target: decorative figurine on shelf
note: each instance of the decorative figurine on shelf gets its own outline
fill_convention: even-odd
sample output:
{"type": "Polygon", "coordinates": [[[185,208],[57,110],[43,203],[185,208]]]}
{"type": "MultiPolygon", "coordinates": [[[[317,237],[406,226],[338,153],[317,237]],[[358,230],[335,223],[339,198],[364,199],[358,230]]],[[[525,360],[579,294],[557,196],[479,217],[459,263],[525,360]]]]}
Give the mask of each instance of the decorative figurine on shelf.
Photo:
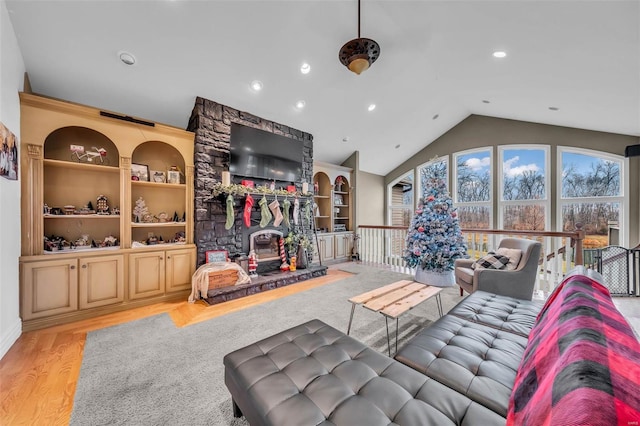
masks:
{"type": "Polygon", "coordinates": [[[178,222],[180,221],[177,211],[175,211],[173,217],[173,222],[178,222]]]}
{"type": "Polygon", "coordinates": [[[120,213],[119,207],[116,206],[111,209],[111,215],[119,215],[120,213]]]}
{"type": "Polygon", "coordinates": [[[338,176],[335,181],[335,190],[339,192],[343,191],[342,190],[342,186],[344,183],[343,177],[342,176],[338,176]]]}
{"type": "Polygon", "coordinates": [[[99,195],[97,198],[96,210],[97,214],[102,215],[108,215],[109,213],[109,208],[107,200],[107,197],[103,195],[99,195]]]}
{"type": "Polygon", "coordinates": [[[43,213],[46,215],[50,214],[51,213],[51,209],[45,202],[43,209],[43,213]]]}
{"type": "Polygon", "coordinates": [[[143,222],[143,218],[148,215],[149,215],[149,211],[143,198],[139,197],[137,201],[136,199],[135,206],[133,212],[135,222],[138,223],[143,222]]]}
{"type": "Polygon", "coordinates": [[[251,250],[248,257],[248,271],[250,276],[258,276],[257,271],[258,263],[256,254],[254,250],[251,250]]]}

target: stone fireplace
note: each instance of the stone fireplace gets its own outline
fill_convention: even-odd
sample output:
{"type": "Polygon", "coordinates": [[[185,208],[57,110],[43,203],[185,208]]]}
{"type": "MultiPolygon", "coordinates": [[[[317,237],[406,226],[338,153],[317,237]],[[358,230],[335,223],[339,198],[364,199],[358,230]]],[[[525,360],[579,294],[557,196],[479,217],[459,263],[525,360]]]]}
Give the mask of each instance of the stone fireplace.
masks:
{"type": "MultiPolygon", "coordinates": [[[[226,195],[212,198],[212,189],[214,184],[221,181],[221,173],[229,169],[231,123],[237,123],[294,139],[303,145],[302,181],[294,183],[297,191],[301,191],[303,182],[311,183],[313,176],[313,138],[311,134],[249,114],[204,98],[197,97],[187,130],[194,131],[195,137],[194,162],[195,166],[194,185],[194,240],[197,246],[197,266],[202,265],[205,261],[205,252],[211,250],[227,250],[230,260],[248,255],[252,243],[257,243],[249,237],[254,233],[262,231],[259,243],[269,234],[269,253],[264,252],[265,259],[259,259],[258,274],[279,270],[281,263],[278,250],[274,255],[272,243],[280,241],[274,235],[286,236],[290,231],[283,226],[275,227],[269,225],[263,229],[259,227],[261,217],[259,203],[262,195],[252,194],[254,202],[250,217],[250,226],[245,226],[243,216],[247,195],[234,196],[233,210],[234,222],[230,229],[225,229],[226,217],[226,195]]],[[[267,186],[272,182],[252,178],[256,186],[267,186]]],[[[232,183],[239,184],[244,177],[239,176],[231,176],[232,183]]],[[[286,188],[291,182],[276,182],[276,188],[286,188]]],[[[311,237],[312,229],[309,225],[303,231],[311,237]]],[[[272,202],[276,196],[266,195],[267,201],[272,202]]],[[[268,248],[260,246],[260,251],[268,248]]]]}

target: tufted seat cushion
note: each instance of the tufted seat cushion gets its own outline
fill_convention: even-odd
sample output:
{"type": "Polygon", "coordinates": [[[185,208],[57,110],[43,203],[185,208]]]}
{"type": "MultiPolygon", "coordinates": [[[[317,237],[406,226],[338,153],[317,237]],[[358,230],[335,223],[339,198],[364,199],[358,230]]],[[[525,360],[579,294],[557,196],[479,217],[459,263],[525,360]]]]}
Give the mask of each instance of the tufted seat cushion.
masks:
{"type": "Polygon", "coordinates": [[[509,399],[515,382],[516,373],[527,343],[527,338],[491,327],[486,326],[451,315],[446,315],[411,339],[396,355],[395,359],[463,394],[480,404],[489,408],[506,418],[509,399]]]}
{"type": "Polygon", "coordinates": [[[318,320],[312,320],[233,352],[224,357],[225,381],[234,401],[252,425],[387,425],[391,424],[410,425],[504,425],[505,419],[461,394],[422,374],[369,348],[363,344],[318,320]]]}
{"type": "Polygon", "coordinates": [[[458,304],[451,310],[447,314],[457,316],[457,317],[527,337],[536,322],[536,318],[542,307],[542,303],[508,297],[482,291],[476,291],[458,304]]]}

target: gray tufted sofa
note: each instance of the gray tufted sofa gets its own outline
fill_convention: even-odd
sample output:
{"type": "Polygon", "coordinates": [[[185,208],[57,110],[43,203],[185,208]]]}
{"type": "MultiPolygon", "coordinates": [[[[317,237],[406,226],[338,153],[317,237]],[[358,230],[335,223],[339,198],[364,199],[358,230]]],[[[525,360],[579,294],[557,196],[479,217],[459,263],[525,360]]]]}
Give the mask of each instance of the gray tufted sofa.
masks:
{"type": "Polygon", "coordinates": [[[505,425],[509,397],[513,388],[517,369],[527,343],[527,336],[541,307],[539,303],[478,291],[464,299],[447,314],[412,338],[393,359],[371,349],[354,339],[318,320],[310,321],[228,354],[224,359],[226,384],[232,396],[235,416],[243,414],[252,425],[436,425],[505,425]]]}

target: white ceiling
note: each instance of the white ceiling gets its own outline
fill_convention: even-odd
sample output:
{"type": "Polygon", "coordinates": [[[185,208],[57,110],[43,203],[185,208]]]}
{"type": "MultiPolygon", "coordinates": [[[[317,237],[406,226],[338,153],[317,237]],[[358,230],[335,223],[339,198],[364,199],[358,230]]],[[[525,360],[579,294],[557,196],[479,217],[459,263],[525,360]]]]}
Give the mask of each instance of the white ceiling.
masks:
{"type": "Polygon", "coordinates": [[[337,53],[344,43],[357,36],[357,0],[237,1],[151,1],[85,0],[29,1],[5,0],[34,92],[185,128],[197,95],[314,134],[314,159],[338,164],[358,149],[361,170],[384,175],[471,114],[477,114],[640,136],[640,1],[386,1],[362,0],[362,36],[376,40],[381,45],[381,57],[359,77],[340,64],[337,53]],[[118,58],[119,51],[129,51],[138,59],[134,66],[124,65],[118,58]],[[255,78],[265,83],[263,92],[255,93],[248,86],[255,78]],[[494,50],[505,50],[509,56],[501,60],[491,57],[494,50]],[[305,60],[313,67],[307,76],[298,71],[305,60]],[[295,110],[294,103],[302,98],[307,103],[303,111],[295,110]],[[378,106],[373,112],[366,111],[370,102],[378,106]]]}

